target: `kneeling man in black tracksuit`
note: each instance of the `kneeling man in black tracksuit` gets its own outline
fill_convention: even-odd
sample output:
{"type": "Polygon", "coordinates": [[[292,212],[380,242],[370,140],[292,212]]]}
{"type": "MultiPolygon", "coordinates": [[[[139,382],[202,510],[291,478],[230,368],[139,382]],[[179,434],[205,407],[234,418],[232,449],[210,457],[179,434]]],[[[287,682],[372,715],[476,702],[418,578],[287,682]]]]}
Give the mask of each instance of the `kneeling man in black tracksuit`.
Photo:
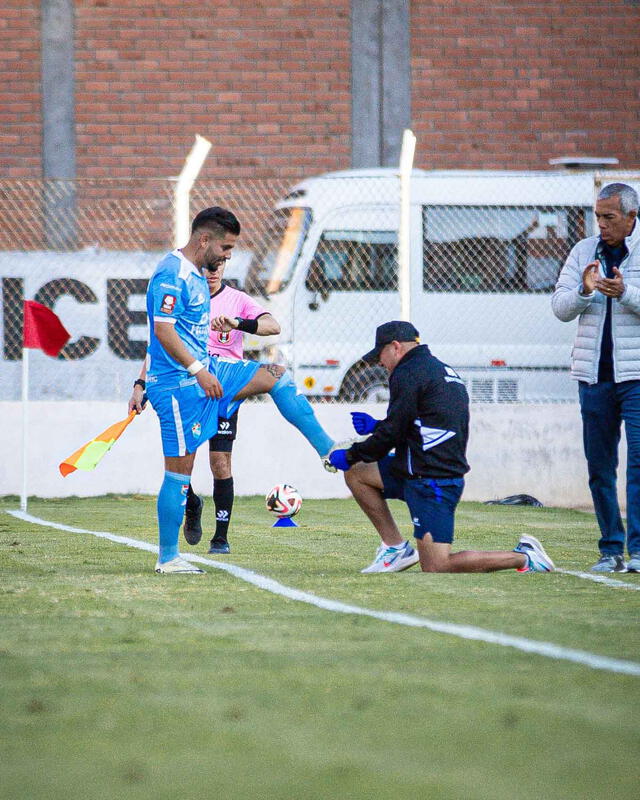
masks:
{"type": "Polygon", "coordinates": [[[394,572],[406,569],[419,561],[424,572],[484,572],[513,568],[523,572],[550,572],[555,567],[536,538],[524,534],[513,551],[465,551],[452,553],[455,510],[464,489],[464,475],[470,470],[466,459],[469,419],[469,401],[464,383],[454,370],[434,357],[427,346],[419,344],[419,333],[410,322],[392,321],[377,327],[374,349],[362,357],[367,363],[380,363],[389,373],[390,398],[386,419],[379,421],[362,412],[352,412],[354,429],[360,434],[370,434],[367,438],[348,447],[338,444],[330,453],[328,459],[332,466],[345,472],[345,480],[354,497],[378,532],[382,540],[372,564],[363,569],[364,573],[394,572]],[[417,552],[401,535],[386,502],[390,498],[405,500],[411,513],[417,552]]]}

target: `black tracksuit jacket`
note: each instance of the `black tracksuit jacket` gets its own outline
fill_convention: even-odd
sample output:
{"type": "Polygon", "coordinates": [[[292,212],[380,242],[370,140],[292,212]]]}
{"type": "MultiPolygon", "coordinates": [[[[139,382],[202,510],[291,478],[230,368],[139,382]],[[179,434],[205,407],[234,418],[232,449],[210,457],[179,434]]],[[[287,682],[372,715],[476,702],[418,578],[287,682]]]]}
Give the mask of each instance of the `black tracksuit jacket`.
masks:
{"type": "Polygon", "coordinates": [[[466,455],[469,421],[469,401],[465,386],[455,371],[433,356],[426,344],[409,349],[389,376],[390,399],[386,418],[378,423],[372,434],[363,442],[354,444],[346,453],[349,463],[378,461],[395,447],[396,455],[393,470],[398,477],[406,479],[424,478],[443,479],[459,478],[469,471],[466,455]]]}

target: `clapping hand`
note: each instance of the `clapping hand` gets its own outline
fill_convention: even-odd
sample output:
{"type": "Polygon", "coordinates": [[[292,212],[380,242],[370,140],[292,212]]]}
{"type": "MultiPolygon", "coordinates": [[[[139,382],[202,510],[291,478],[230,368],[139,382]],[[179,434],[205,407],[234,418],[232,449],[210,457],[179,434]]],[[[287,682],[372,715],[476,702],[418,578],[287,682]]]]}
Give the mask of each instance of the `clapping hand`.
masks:
{"type": "Polygon", "coordinates": [[[624,280],[621,272],[617,267],[613,267],[613,278],[608,278],[598,277],[595,282],[595,288],[600,292],[607,297],[617,298],[621,297],[625,290],[624,280]]]}

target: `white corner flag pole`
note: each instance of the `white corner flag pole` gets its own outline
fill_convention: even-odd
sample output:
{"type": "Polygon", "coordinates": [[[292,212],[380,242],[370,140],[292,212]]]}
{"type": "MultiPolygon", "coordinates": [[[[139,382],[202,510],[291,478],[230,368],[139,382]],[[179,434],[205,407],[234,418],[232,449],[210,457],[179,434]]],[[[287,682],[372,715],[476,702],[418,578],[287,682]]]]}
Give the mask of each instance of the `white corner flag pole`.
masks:
{"type": "Polygon", "coordinates": [[[29,423],[28,404],[29,359],[29,352],[28,348],[23,347],[22,352],[22,459],[22,484],[20,500],[20,511],[26,513],[27,508],[28,459],[28,427],[29,423]]]}
{"type": "Polygon", "coordinates": [[[181,172],[177,179],[174,196],[175,207],[174,212],[174,248],[185,245],[189,238],[190,230],[190,193],[193,185],[212,146],[211,142],[196,133],[194,144],[186,159],[181,172]]]}
{"type": "Polygon", "coordinates": [[[410,129],[405,129],[403,134],[399,168],[400,184],[400,210],[398,240],[398,267],[400,306],[400,319],[411,322],[411,281],[410,268],[411,262],[410,251],[411,178],[416,142],[416,137],[410,129]]]}

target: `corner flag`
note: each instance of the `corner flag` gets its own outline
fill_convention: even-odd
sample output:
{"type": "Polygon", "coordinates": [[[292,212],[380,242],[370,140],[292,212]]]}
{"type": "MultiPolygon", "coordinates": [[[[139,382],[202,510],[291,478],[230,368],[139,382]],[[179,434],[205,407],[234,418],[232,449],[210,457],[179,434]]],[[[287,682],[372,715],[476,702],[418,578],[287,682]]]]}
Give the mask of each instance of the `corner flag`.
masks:
{"type": "Polygon", "coordinates": [[[24,304],[23,313],[23,348],[40,349],[50,356],[57,356],[71,337],[69,333],[64,327],[57,315],[46,306],[34,301],[26,300],[24,304]]]}

